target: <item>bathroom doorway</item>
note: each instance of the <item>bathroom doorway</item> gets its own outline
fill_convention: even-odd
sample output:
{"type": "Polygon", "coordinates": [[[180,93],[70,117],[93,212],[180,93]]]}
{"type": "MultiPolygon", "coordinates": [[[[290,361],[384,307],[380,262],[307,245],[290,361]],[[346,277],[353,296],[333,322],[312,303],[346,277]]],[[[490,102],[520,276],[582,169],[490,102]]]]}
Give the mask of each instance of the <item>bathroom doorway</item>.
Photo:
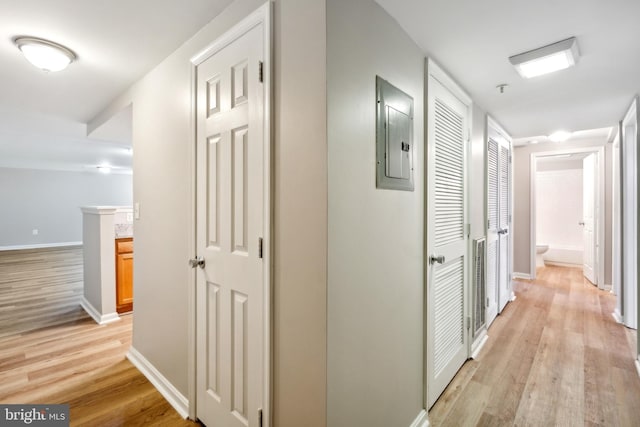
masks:
{"type": "Polygon", "coordinates": [[[532,178],[531,183],[531,234],[532,248],[531,271],[546,265],[581,267],[586,279],[601,289],[605,289],[605,161],[605,150],[603,146],[559,151],[533,153],[531,159],[532,178]]]}

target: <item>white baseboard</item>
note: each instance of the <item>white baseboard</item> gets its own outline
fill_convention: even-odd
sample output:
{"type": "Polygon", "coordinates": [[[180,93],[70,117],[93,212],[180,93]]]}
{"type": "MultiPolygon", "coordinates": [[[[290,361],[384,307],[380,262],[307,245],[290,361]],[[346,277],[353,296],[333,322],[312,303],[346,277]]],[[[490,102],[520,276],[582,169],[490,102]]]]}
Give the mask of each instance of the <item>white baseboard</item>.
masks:
{"type": "Polygon", "coordinates": [[[488,340],[489,336],[485,334],[481,339],[480,343],[477,346],[473,351],[470,358],[475,360],[484,346],[488,340]]]}
{"type": "Polygon", "coordinates": [[[544,263],[545,266],[566,267],[571,268],[575,268],[582,267],[582,264],[573,263],[557,261],[545,260],[544,263]]]}
{"type": "Polygon", "coordinates": [[[517,279],[522,279],[531,280],[531,275],[529,274],[517,272],[513,272],[512,274],[512,278],[517,279]]]}
{"type": "Polygon", "coordinates": [[[121,320],[117,312],[110,313],[104,314],[100,314],[98,310],[83,296],[80,303],[81,307],[93,318],[95,322],[101,325],[121,320]]]}
{"type": "Polygon", "coordinates": [[[26,245],[4,246],[0,246],[0,251],[20,250],[49,248],[60,247],[75,246],[82,245],[82,241],[77,242],[72,242],[52,243],[38,244],[26,245]]]}
{"type": "Polygon", "coordinates": [[[637,371],[637,372],[640,377],[640,355],[639,358],[635,360],[635,364],[637,371]]]}
{"type": "Polygon", "coordinates": [[[612,292],[612,285],[610,284],[604,284],[604,290],[607,291],[612,292]]]}
{"type": "Polygon", "coordinates": [[[423,409],[409,427],[427,427],[429,426],[428,415],[427,411],[423,409]]]}
{"type": "Polygon", "coordinates": [[[616,322],[621,324],[623,323],[623,319],[619,312],[618,313],[617,309],[612,312],[612,316],[615,320],[616,322]]]}
{"type": "Polygon", "coordinates": [[[517,297],[513,291],[511,294],[510,301],[512,302],[516,300],[517,298],[517,297]]]}
{"type": "Polygon", "coordinates": [[[160,393],[184,419],[188,418],[189,410],[189,404],[188,399],[175,388],[164,375],[163,375],[140,353],[132,346],[127,354],[127,358],[154,386],[160,393]]]}

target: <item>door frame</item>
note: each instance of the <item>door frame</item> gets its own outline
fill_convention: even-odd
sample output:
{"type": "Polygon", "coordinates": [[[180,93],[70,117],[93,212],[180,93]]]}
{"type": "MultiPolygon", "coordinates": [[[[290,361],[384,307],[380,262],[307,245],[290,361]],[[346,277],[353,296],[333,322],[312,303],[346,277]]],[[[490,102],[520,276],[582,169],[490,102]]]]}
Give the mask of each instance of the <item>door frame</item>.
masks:
{"type": "Polygon", "coordinates": [[[531,280],[535,280],[536,276],[536,228],[537,224],[536,211],[536,183],[537,161],[538,157],[569,154],[586,153],[584,154],[596,153],[598,157],[598,190],[596,195],[599,207],[599,211],[596,220],[597,234],[598,242],[596,258],[597,258],[597,285],[599,289],[605,290],[604,276],[605,266],[605,212],[606,208],[605,199],[605,145],[598,146],[548,151],[535,152],[530,154],[530,247],[530,276],[531,280]]]}
{"type": "MultiPolygon", "coordinates": [[[[626,237],[626,233],[624,229],[624,201],[626,194],[625,174],[626,136],[625,128],[628,121],[635,120],[636,132],[636,149],[635,168],[636,192],[640,187],[640,173],[638,173],[638,166],[640,163],[640,133],[640,112],[639,97],[635,96],[626,111],[623,118],[620,123],[620,171],[621,175],[620,188],[620,209],[621,261],[620,265],[621,271],[621,295],[623,296],[622,307],[622,316],[623,324],[627,325],[627,312],[631,299],[626,298],[626,287],[624,269],[624,254],[627,249],[627,244],[633,245],[635,239],[636,248],[636,266],[640,261],[640,243],[637,238],[639,233],[640,221],[638,221],[636,228],[636,236],[626,237]]],[[[636,282],[635,294],[636,300],[630,303],[635,305],[636,317],[636,326],[640,325],[640,289],[636,282]]],[[[636,351],[639,356],[636,362],[636,366],[640,375],[640,334],[638,337],[638,345],[636,351]]],[[[636,216],[640,206],[640,197],[636,193],[636,216]]],[[[640,267],[636,274],[640,277],[640,267]]]]}
{"type": "MultiPolygon", "coordinates": [[[[273,292],[272,288],[273,274],[273,148],[273,55],[273,4],[269,1],[225,31],[211,43],[190,59],[190,120],[189,143],[190,199],[188,228],[192,231],[188,235],[188,243],[193,259],[197,256],[196,234],[197,230],[196,208],[197,200],[197,67],[213,55],[258,25],[263,25],[264,47],[263,77],[264,99],[264,174],[263,178],[264,204],[263,256],[264,280],[263,284],[264,304],[263,350],[264,354],[263,369],[264,375],[262,387],[263,391],[262,414],[263,426],[268,427],[272,425],[272,390],[273,324],[272,320],[273,292]]],[[[187,266],[188,272],[188,348],[187,381],[188,414],[190,419],[197,420],[196,398],[197,394],[196,307],[196,270],[187,266]]]]}

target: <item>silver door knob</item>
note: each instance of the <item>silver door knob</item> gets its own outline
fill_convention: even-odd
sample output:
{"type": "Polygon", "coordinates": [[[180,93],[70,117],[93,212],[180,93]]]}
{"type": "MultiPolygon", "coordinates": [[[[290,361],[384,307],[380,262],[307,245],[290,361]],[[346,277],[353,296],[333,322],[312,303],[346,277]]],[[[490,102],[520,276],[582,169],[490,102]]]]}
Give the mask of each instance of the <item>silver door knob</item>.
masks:
{"type": "Polygon", "coordinates": [[[585,224],[585,222],[581,221],[577,223],[579,224],[577,225],[584,226],[585,224]]]}
{"type": "Polygon", "coordinates": [[[506,229],[500,229],[498,232],[499,235],[503,235],[507,233],[509,231],[506,229]]]}
{"type": "Polygon", "coordinates": [[[203,269],[205,268],[205,261],[203,257],[197,257],[199,258],[190,259],[189,261],[189,265],[193,268],[199,267],[203,269]]]}
{"type": "Polygon", "coordinates": [[[432,266],[435,263],[443,264],[445,261],[445,257],[441,255],[442,256],[431,255],[429,258],[429,262],[432,266]]]}

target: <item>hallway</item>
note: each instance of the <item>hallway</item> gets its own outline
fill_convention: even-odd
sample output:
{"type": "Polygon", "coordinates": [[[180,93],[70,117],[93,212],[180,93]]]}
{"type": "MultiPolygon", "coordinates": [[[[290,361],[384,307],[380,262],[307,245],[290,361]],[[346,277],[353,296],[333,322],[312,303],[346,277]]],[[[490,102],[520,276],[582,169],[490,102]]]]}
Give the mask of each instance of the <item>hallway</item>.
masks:
{"type": "Polygon", "coordinates": [[[432,426],[505,426],[509,425],[554,426],[634,426],[640,419],[640,380],[634,364],[636,332],[616,323],[611,315],[616,301],[610,293],[600,291],[584,279],[579,268],[546,267],[538,270],[536,281],[513,281],[517,299],[508,305],[488,331],[489,339],[477,360],[469,360],[457,374],[430,412],[429,417],[432,426]]]}

